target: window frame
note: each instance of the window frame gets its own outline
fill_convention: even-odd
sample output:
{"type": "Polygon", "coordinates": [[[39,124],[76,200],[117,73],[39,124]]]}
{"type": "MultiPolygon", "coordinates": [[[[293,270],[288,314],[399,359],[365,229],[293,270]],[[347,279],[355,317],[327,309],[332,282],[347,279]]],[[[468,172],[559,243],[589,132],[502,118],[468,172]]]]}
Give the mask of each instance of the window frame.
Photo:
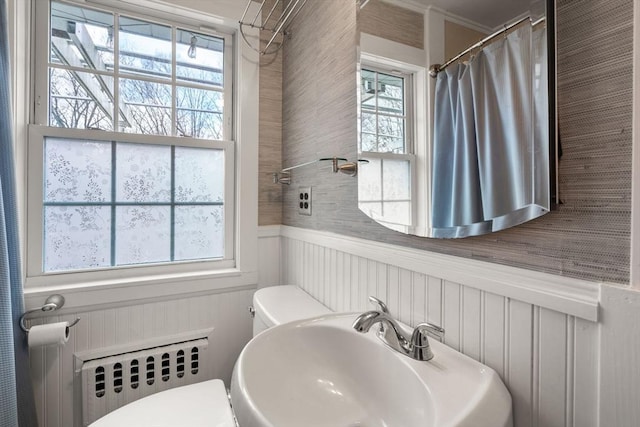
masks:
{"type": "MultiPolygon", "coordinates": [[[[404,114],[405,125],[404,134],[404,152],[399,153],[384,151],[362,151],[362,115],[364,111],[359,93],[358,100],[360,115],[358,122],[358,151],[360,157],[378,159],[383,163],[386,160],[399,160],[408,162],[410,169],[410,208],[408,225],[390,222],[381,217],[375,220],[383,223],[389,228],[405,233],[409,232],[415,228],[418,214],[416,199],[417,195],[416,150],[417,133],[415,113],[416,109],[417,89],[415,82],[418,77],[416,73],[403,67],[398,67],[384,60],[363,54],[359,71],[359,92],[362,85],[362,72],[366,70],[402,78],[403,80],[404,114]]],[[[378,116],[377,105],[375,111],[371,113],[378,116]]],[[[383,207],[385,202],[383,198],[380,202],[383,207]]],[[[386,114],[382,115],[393,117],[401,117],[386,114]]]]}
{"type": "MultiPolygon", "coordinates": [[[[425,234],[429,226],[429,205],[431,198],[431,178],[429,172],[431,161],[430,144],[431,146],[430,134],[432,126],[429,113],[432,103],[429,97],[430,91],[434,84],[428,74],[424,58],[428,55],[425,50],[386,39],[363,32],[360,36],[360,66],[373,66],[378,65],[388,69],[394,69],[413,75],[413,111],[414,121],[413,126],[415,166],[412,176],[412,183],[414,202],[414,222],[412,227],[401,231],[416,234],[425,234]]],[[[358,117],[358,127],[360,122],[358,117]]]]}
{"type": "MultiPolygon", "coordinates": [[[[142,144],[165,145],[170,146],[180,142],[179,146],[184,147],[202,148],[202,140],[184,137],[180,138],[159,136],[154,138],[153,142],[145,141],[147,135],[109,132],[79,129],[52,128],[32,124],[29,128],[28,156],[30,173],[27,188],[28,198],[27,277],[48,277],[50,281],[52,276],[79,275],[89,277],[100,275],[105,278],[119,277],[123,274],[118,270],[129,270],[131,275],[149,274],[154,270],[188,271],[209,270],[213,268],[231,268],[235,266],[234,253],[235,184],[232,173],[226,175],[224,190],[225,194],[224,206],[225,226],[225,255],[223,259],[209,259],[176,261],[131,265],[122,265],[67,271],[43,272],[44,248],[44,223],[43,218],[44,196],[44,147],[46,137],[142,144]],[[136,269],[142,271],[133,273],[136,269]]],[[[225,171],[233,171],[235,162],[233,141],[211,141],[207,140],[209,144],[206,148],[224,150],[225,171]]]]}
{"type": "MultiPolygon", "coordinates": [[[[176,27],[180,30],[190,30],[196,33],[200,33],[219,38],[224,39],[224,58],[233,58],[234,42],[232,34],[219,31],[207,26],[194,24],[182,19],[164,16],[160,14],[156,15],[121,7],[112,6],[68,0],[48,0],[35,2],[35,21],[36,25],[34,54],[35,72],[35,103],[32,123],[44,126],[49,126],[49,67],[80,72],[114,76],[114,106],[119,105],[119,78],[126,78],[164,84],[170,84],[172,88],[172,102],[176,100],[175,91],[177,87],[208,89],[200,85],[178,80],[174,69],[170,80],[144,76],[134,73],[120,72],[120,67],[118,59],[119,49],[119,19],[120,15],[162,25],[176,27]],[[114,46],[113,50],[114,58],[114,71],[110,72],[88,68],[50,63],[50,47],[49,43],[50,25],[50,9],[51,1],[113,14],[114,18],[114,46]]],[[[225,59],[223,72],[224,82],[224,89],[223,140],[233,140],[235,136],[233,132],[233,120],[234,102],[233,89],[234,61],[225,59]]],[[[172,64],[175,65],[176,60],[175,56],[177,40],[172,29],[172,64]]],[[[113,132],[118,132],[117,121],[120,114],[114,114],[113,132]]],[[[175,120],[172,120],[172,135],[167,136],[175,136],[175,120]]],[[[172,104],[172,114],[178,107],[172,104]]]]}
{"type": "MultiPolygon", "coordinates": [[[[236,232],[252,215],[247,214],[247,209],[237,205],[241,200],[236,193],[242,185],[238,182],[247,172],[240,173],[239,166],[258,153],[237,140],[244,134],[247,141],[258,137],[252,132],[239,131],[238,121],[250,119],[258,111],[253,107],[243,107],[239,105],[238,98],[249,98],[246,93],[242,95],[234,83],[236,79],[246,80],[249,69],[242,73],[238,61],[245,61],[246,49],[234,45],[237,39],[233,30],[225,27],[229,32],[219,32],[203,25],[188,24],[184,21],[193,19],[172,14],[176,11],[194,15],[187,9],[171,7],[165,10],[158,4],[157,16],[143,5],[129,9],[121,2],[105,0],[103,4],[91,4],[62,0],[57,1],[87,8],[113,12],[115,20],[119,14],[209,35],[225,38],[224,87],[224,140],[211,140],[186,137],[140,134],[98,130],[61,128],[48,126],[49,80],[49,28],[50,2],[35,2],[35,28],[33,32],[35,40],[31,67],[35,76],[32,117],[28,126],[27,157],[26,168],[29,172],[26,186],[27,218],[26,272],[25,287],[30,288],[68,284],[118,284],[123,277],[131,279],[131,284],[137,281],[152,282],[160,277],[162,282],[166,281],[166,277],[186,274],[227,276],[248,274],[242,282],[255,275],[256,265],[254,251],[241,244],[248,238],[257,237],[257,229],[248,228],[248,232],[241,236],[236,232]],[[43,259],[43,166],[44,142],[46,137],[108,141],[203,148],[222,149],[225,154],[225,255],[223,259],[186,260],[150,264],[111,266],[105,268],[44,272],[43,259]]],[[[172,91],[181,86],[189,86],[177,80],[175,74],[171,78],[172,91]]],[[[95,73],[96,70],[78,68],[77,71],[95,73]]],[[[224,19],[225,25],[233,21],[224,19]]],[[[124,74],[114,74],[116,79],[124,74]]],[[[155,2],[142,0],[150,5],[155,2]]],[[[171,43],[177,43],[174,36],[171,43]]],[[[116,52],[117,40],[113,46],[116,52]]],[[[175,123],[171,131],[175,133],[175,123]]]]}

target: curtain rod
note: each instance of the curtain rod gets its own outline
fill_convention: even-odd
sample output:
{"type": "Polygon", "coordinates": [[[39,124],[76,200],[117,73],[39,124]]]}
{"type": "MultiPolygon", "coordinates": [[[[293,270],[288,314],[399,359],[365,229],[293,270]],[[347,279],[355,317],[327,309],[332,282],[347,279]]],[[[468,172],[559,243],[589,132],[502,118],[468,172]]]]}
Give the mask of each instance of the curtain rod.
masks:
{"type": "MultiPolygon", "coordinates": [[[[433,64],[429,69],[429,75],[434,78],[437,77],[438,73],[471,51],[482,46],[493,39],[505,33],[516,26],[528,20],[531,21],[531,17],[525,17],[511,24],[507,25],[502,29],[495,32],[469,47],[447,61],[443,64],[433,64]]],[[[532,23],[532,27],[537,25],[545,21],[545,17],[543,17],[532,23]]]]}

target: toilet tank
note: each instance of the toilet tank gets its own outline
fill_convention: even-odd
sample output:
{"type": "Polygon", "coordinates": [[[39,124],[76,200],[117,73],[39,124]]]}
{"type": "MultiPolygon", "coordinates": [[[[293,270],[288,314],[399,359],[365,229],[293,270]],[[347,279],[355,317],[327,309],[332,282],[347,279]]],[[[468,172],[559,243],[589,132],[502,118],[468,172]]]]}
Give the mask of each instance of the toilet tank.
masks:
{"type": "Polygon", "coordinates": [[[314,317],[332,313],[332,311],[300,288],[296,286],[287,285],[285,286],[276,286],[264,288],[255,292],[253,299],[253,306],[255,311],[255,315],[253,323],[253,334],[254,336],[266,329],[273,326],[302,319],[314,317]]]}

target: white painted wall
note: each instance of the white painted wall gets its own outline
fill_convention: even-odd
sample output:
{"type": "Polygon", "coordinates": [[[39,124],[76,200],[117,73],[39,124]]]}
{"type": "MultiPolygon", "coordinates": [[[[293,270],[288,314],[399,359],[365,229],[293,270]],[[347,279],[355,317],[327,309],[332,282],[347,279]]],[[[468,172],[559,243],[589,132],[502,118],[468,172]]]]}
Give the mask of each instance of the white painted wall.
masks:
{"type": "Polygon", "coordinates": [[[213,328],[207,349],[201,356],[199,379],[222,378],[228,386],[236,358],[252,334],[252,321],[247,310],[253,294],[253,288],[216,294],[207,294],[168,300],[149,301],[132,305],[124,305],[98,309],[70,310],[58,316],[47,317],[46,322],[71,321],[80,316],[80,322],[72,329],[68,343],[63,347],[34,348],[30,352],[30,363],[40,427],[79,427],[81,419],[81,398],[79,386],[74,389],[74,382],[80,379],[74,373],[74,353],[109,348],[114,346],[139,345],[147,341],[202,329],[213,328]]]}

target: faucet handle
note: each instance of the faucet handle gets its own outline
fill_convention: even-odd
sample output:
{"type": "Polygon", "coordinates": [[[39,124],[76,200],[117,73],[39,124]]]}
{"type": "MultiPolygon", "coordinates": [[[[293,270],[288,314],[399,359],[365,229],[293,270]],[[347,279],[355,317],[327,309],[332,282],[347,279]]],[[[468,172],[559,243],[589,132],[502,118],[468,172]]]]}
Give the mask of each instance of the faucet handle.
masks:
{"type": "Polygon", "coordinates": [[[424,332],[424,333],[428,332],[432,334],[441,339],[444,338],[445,330],[442,328],[436,325],[426,322],[417,325],[415,329],[417,331],[424,332]]]}
{"type": "Polygon", "coordinates": [[[444,329],[438,326],[426,322],[417,325],[412,334],[410,344],[411,357],[417,360],[424,361],[428,361],[432,359],[434,355],[431,349],[427,335],[427,332],[433,333],[440,338],[442,338],[444,334],[444,329]]]}
{"type": "Polygon", "coordinates": [[[388,314],[390,312],[389,311],[385,303],[379,299],[374,296],[369,296],[369,300],[373,305],[377,305],[379,310],[384,313],[388,314]]]}

